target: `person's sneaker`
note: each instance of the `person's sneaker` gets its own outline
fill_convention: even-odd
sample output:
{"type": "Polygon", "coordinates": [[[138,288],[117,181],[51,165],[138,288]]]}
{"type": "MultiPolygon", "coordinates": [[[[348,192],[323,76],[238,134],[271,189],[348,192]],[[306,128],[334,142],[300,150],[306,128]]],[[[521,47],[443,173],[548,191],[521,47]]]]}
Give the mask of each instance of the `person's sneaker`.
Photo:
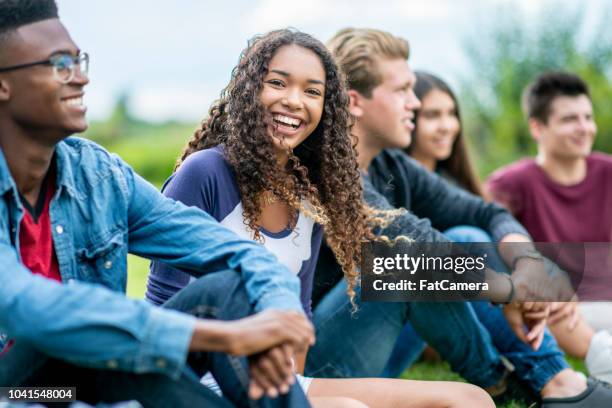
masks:
{"type": "Polygon", "coordinates": [[[507,370],[498,383],[485,389],[491,396],[497,406],[504,406],[513,402],[525,407],[537,406],[537,404],[540,400],[540,397],[526,384],[517,377],[516,373],[509,370],[507,370]]]}
{"type": "Polygon", "coordinates": [[[606,331],[601,331],[596,333],[591,340],[585,361],[585,364],[591,376],[597,379],[608,383],[612,383],[612,335],[606,331]]]}
{"type": "Polygon", "coordinates": [[[592,378],[589,378],[587,382],[587,389],[583,392],[573,397],[559,398],[543,398],[541,406],[543,408],[608,408],[612,407],[612,385],[592,378]]]}

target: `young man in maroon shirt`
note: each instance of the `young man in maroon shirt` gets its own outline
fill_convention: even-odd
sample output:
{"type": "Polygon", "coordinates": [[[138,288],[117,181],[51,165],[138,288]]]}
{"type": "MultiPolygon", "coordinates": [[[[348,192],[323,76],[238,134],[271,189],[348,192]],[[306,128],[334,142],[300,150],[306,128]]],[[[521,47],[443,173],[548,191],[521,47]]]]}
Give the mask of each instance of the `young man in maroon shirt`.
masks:
{"type": "MultiPolygon", "coordinates": [[[[538,147],[537,157],[520,160],[495,172],[488,181],[488,188],[494,199],[505,205],[526,228],[536,242],[564,243],[593,242],[612,242],[612,155],[591,151],[597,131],[588,86],[579,76],[564,72],[548,72],[535,79],[527,88],[523,96],[523,108],[528,119],[530,132],[538,147]]],[[[594,331],[612,328],[609,317],[612,312],[612,302],[580,302],[580,308],[584,317],[574,329],[563,323],[551,324],[551,329],[562,347],[570,354],[585,359],[590,370],[610,370],[612,358],[612,337],[607,331],[594,331]]],[[[610,270],[609,245],[603,247],[605,255],[590,246],[585,250],[579,271],[582,275],[577,290],[581,300],[612,300],[612,270],[610,270]]],[[[576,303],[556,304],[561,316],[576,307],[576,303]]],[[[612,371],[607,375],[612,381],[612,371]]]]}

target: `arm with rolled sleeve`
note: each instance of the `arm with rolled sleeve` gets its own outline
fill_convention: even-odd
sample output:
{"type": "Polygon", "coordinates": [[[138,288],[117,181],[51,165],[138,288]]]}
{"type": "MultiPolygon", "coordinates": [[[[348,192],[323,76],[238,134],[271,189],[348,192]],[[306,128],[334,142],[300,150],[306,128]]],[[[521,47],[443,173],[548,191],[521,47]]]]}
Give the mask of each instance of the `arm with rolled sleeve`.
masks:
{"type": "Polygon", "coordinates": [[[2,235],[0,242],[0,331],[4,331],[18,343],[23,341],[50,356],[84,366],[99,368],[111,368],[135,372],[161,372],[177,378],[185,364],[189,344],[194,330],[195,318],[168,310],[159,310],[141,301],[129,300],[122,295],[99,286],[75,282],[68,286],[34,275],[19,262],[15,249],[2,235]],[[163,365],[157,364],[161,360],[165,361],[163,365]]]}
{"type": "Polygon", "coordinates": [[[154,259],[185,271],[195,276],[202,276],[208,271],[217,271],[228,268],[237,270],[241,273],[249,299],[257,311],[272,308],[304,312],[299,299],[300,289],[300,281],[288,268],[278,262],[276,257],[256,242],[243,239],[217,222],[213,217],[198,208],[190,207],[162,195],[151,185],[134,172],[128,166],[117,159],[126,177],[129,206],[128,216],[130,252],[150,259],[154,259]]]}

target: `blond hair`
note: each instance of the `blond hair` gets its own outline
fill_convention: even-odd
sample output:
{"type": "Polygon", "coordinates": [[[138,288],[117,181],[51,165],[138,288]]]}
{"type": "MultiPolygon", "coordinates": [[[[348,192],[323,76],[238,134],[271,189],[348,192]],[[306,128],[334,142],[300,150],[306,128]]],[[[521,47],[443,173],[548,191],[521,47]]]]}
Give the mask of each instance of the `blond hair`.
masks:
{"type": "Polygon", "coordinates": [[[354,89],[366,97],[370,97],[373,89],[384,80],[378,68],[378,59],[402,59],[407,60],[409,56],[409,46],[408,41],[384,31],[373,29],[367,29],[345,28],[336,33],[326,44],[347,78],[349,89],[354,89]]]}

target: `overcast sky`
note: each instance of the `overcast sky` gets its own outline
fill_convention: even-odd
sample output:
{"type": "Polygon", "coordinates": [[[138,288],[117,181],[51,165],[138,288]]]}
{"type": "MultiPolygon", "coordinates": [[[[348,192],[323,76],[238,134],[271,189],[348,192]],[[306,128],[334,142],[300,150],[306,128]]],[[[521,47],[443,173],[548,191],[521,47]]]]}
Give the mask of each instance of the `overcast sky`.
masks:
{"type": "MultiPolygon", "coordinates": [[[[119,93],[128,89],[132,97],[131,106],[135,114],[144,119],[155,121],[174,119],[197,121],[205,115],[209,106],[229,80],[229,75],[248,39],[256,34],[287,26],[295,27],[325,41],[339,29],[348,26],[381,28],[408,39],[411,46],[410,64],[415,68],[431,70],[455,84],[459,75],[468,69],[462,50],[462,38],[478,29],[478,22],[504,17],[493,13],[500,3],[509,3],[530,16],[550,2],[543,0],[382,0],[377,3],[364,0],[229,0],[221,1],[199,0],[106,0],[102,1],[58,0],[60,17],[81,49],[90,53],[90,82],[86,91],[86,101],[91,119],[104,119],[110,111],[119,93]]],[[[566,0],[567,7],[583,7],[587,9],[586,18],[595,21],[603,9],[606,0],[566,0]]]]}

